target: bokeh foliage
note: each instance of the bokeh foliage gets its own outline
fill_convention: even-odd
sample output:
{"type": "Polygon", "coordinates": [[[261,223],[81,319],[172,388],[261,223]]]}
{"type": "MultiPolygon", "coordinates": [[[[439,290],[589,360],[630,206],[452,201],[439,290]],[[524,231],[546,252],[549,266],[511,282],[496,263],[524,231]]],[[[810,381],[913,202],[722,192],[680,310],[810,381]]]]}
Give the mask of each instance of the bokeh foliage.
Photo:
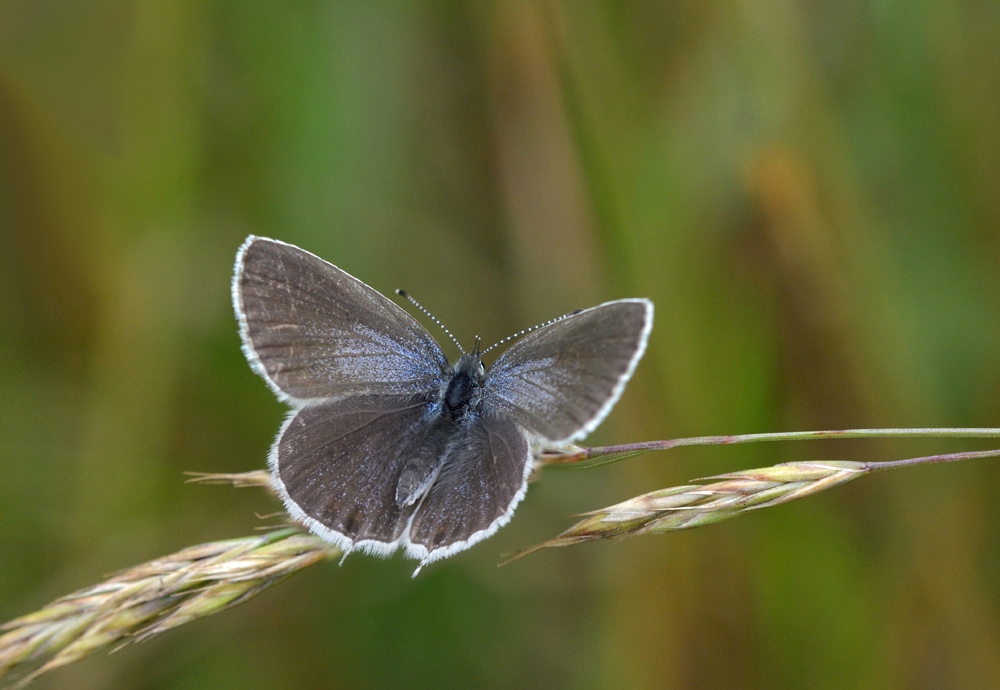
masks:
{"type": "MultiPolygon", "coordinates": [[[[182,485],[183,470],[235,472],[260,468],[284,411],[240,355],[228,288],[235,250],[248,233],[281,238],[327,258],[382,291],[406,287],[467,343],[478,333],[487,342],[569,310],[625,296],[650,296],[658,309],[649,351],[618,408],[590,441],[609,443],[691,435],[817,428],[998,425],[1000,385],[1000,4],[985,1],[921,3],[722,2],[288,3],[13,0],[0,5],[0,603],[0,620],[13,618],[116,570],[196,543],[246,534],[278,506],[260,492],[182,485]]],[[[549,471],[532,489],[512,524],[484,543],[409,580],[412,563],[358,557],[313,568],[244,607],[108,657],[100,655],[38,681],[38,688],[512,687],[898,688],[1000,687],[1000,518],[993,461],[900,471],[707,530],[541,552],[498,570],[499,554],[542,541],[572,524],[568,516],[701,476],[801,459],[875,460],[969,448],[973,443],[846,442],[684,450],[585,472],[549,471]]]]}

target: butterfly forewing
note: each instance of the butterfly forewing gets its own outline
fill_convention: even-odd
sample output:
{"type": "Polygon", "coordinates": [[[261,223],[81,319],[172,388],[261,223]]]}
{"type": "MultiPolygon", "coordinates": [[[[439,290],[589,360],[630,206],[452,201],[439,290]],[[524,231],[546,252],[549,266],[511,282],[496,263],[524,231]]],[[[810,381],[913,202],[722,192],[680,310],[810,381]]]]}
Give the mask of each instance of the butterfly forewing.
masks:
{"type": "Polygon", "coordinates": [[[652,303],[644,299],[610,302],[566,317],[532,332],[514,344],[493,364],[485,379],[484,404],[509,415],[531,433],[551,441],[575,440],[592,431],[616,402],[643,352],[652,324],[652,303]]]}
{"type": "Polygon", "coordinates": [[[409,395],[439,388],[449,362],[425,328],[393,302],[340,269],[299,248],[273,240],[250,237],[238,253],[233,289],[246,355],[282,398],[298,404],[322,399],[365,394],[409,395]]]}

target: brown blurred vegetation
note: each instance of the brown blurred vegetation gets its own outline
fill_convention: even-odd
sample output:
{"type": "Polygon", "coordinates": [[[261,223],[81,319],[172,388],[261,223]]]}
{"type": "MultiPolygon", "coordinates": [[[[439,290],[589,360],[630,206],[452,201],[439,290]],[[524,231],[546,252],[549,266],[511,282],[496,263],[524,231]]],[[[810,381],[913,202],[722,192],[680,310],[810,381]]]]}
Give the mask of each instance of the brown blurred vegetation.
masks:
{"type": "MultiPolygon", "coordinates": [[[[259,491],[182,485],[184,470],[235,472],[260,468],[285,410],[245,364],[231,311],[229,282],[235,250],[248,233],[280,238],[314,251],[384,292],[407,288],[467,343],[478,333],[486,343],[566,311],[619,297],[650,296],[658,308],[649,350],[621,403],[590,442],[609,443],[693,435],[842,427],[999,426],[1000,392],[1000,4],[979,0],[920,3],[826,3],[813,1],[408,3],[12,0],[0,5],[0,617],[8,620],[117,569],[202,541],[250,533],[278,505],[259,491]]],[[[974,442],[850,442],[680,450],[586,472],[548,471],[497,537],[409,579],[410,562],[357,557],[313,569],[243,607],[109,657],[99,655],[36,683],[39,688],[523,687],[640,688],[1000,688],[1000,476],[993,461],[899,471],[702,531],[545,551],[498,570],[499,555],[550,537],[573,522],[568,516],[698,476],[798,459],[885,459],[979,447],[974,442]]]]}

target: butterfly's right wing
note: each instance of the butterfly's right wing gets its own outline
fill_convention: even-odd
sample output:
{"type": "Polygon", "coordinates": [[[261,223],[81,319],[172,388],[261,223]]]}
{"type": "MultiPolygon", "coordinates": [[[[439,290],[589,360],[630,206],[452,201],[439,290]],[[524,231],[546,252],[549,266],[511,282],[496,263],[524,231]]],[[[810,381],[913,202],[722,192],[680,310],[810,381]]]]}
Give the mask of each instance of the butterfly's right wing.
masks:
{"type": "Polygon", "coordinates": [[[238,251],[233,284],[233,300],[246,356],[256,371],[263,376],[280,398],[296,405],[353,395],[410,395],[439,389],[448,364],[443,352],[425,328],[393,302],[340,269],[306,251],[278,241],[250,236],[238,251]]]}
{"type": "Polygon", "coordinates": [[[410,556],[421,559],[424,564],[443,558],[465,549],[488,537],[509,521],[517,505],[525,493],[532,464],[528,438],[513,420],[503,415],[483,413],[464,426],[460,443],[455,444],[426,494],[418,505],[409,526],[407,536],[401,540],[410,556]]]}
{"type": "Polygon", "coordinates": [[[554,442],[577,440],[593,430],[614,406],[645,349],[653,318],[653,304],[647,299],[627,299],[607,303],[569,315],[530,333],[510,347],[491,367],[484,382],[484,402],[492,409],[504,412],[530,433],[554,442]]]}

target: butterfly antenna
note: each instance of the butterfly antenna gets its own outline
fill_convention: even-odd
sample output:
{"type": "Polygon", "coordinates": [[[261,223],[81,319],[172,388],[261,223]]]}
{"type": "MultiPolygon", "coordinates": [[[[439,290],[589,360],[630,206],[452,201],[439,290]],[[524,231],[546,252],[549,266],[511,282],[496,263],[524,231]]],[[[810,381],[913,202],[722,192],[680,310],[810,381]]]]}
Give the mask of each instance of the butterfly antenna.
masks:
{"type": "Polygon", "coordinates": [[[484,355],[493,349],[511,340],[522,336],[541,328],[552,324],[582,312],[582,309],[577,309],[558,317],[524,330],[520,331],[505,338],[495,343],[479,354],[484,355]]]}
{"type": "Polygon", "coordinates": [[[419,303],[408,293],[404,290],[398,288],[395,293],[406,299],[441,328],[456,345],[464,356],[466,352],[454,335],[446,328],[442,322],[438,319],[419,303]]]}

